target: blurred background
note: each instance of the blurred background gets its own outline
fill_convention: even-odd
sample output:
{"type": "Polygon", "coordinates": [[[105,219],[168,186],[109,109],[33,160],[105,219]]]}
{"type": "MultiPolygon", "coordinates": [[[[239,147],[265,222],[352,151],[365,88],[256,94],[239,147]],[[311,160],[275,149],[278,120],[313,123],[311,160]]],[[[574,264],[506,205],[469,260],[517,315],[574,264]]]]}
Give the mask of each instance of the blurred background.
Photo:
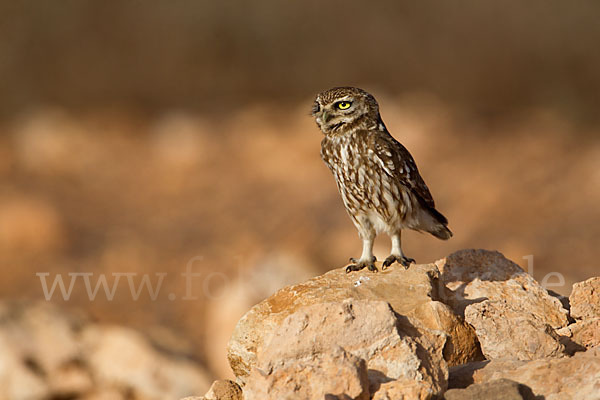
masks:
{"type": "MultiPolygon", "coordinates": [[[[362,247],[339,197],[332,176],[319,157],[321,134],[309,114],[315,94],[332,86],[357,85],[377,96],[386,126],[412,153],[455,237],[446,243],[414,232],[404,234],[404,250],[421,263],[432,262],[462,248],[496,249],[515,261],[557,292],[569,295],[572,283],[598,274],[597,249],[600,232],[600,26],[600,3],[593,1],[381,1],[367,5],[353,1],[256,2],[191,0],[114,2],[69,0],[54,2],[0,0],[0,292],[3,300],[44,300],[39,273],[48,273],[48,285],[61,273],[68,288],[70,273],[93,273],[92,284],[103,273],[112,285],[115,273],[136,273],[134,283],[139,286],[145,273],[155,287],[161,274],[166,274],[155,300],[144,289],[136,301],[124,276],[111,301],[102,291],[91,301],[81,279],[65,301],[57,291],[50,302],[70,311],[83,310],[95,323],[125,325],[145,335],[152,344],[194,361],[208,378],[231,376],[225,358],[225,346],[234,325],[247,309],[282,286],[341,266],[362,247]],[[181,275],[188,267],[194,274],[192,292],[181,275]]],[[[389,241],[381,235],[374,249],[380,260],[389,254],[389,241]]]]}

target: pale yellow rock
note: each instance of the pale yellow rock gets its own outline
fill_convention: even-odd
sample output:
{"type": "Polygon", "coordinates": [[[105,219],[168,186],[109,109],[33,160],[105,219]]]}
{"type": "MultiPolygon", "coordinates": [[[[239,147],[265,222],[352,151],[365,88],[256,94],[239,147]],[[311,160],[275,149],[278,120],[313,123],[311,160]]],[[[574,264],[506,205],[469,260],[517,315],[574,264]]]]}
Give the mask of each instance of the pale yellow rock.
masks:
{"type": "Polygon", "coordinates": [[[348,299],[338,303],[324,303],[304,307],[286,318],[275,331],[266,346],[258,354],[257,368],[266,371],[274,369],[277,365],[316,354],[327,353],[338,346],[355,356],[365,360],[369,373],[370,385],[374,387],[391,379],[406,379],[429,382],[436,393],[441,393],[446,389],[447,368],[441,352],[446,339],[438,334],[436,342],[423,335],[413,336],[416,330],[403,326],[399,327],[397,318],[388,303],[381,301],[372,301],[348,299]]]}
{"type": "MultiPolygon", "coordinates": [[[[269,338],[286,317],[303,307],[326,303],[340,303],[347,299],[384,301],[389,303],[394,312],[407,317],[401,319],[401,323],[406,323],[408,328],[427,338],[429,342],[435,342],[440,335],[452,335],[456,332],[463,332],[468,329],[457,317],[448,316],[446,323],[421,322],[418,316],[422,314],[428,318],[437,312],[435,305],[430,312],[414,312],[423,305],[438,299],[438,269],[432,264],[427,265],[413,265],[407,270],[397,266],[375,273],[366,270],[347,274],[344,268],[333,270],[300,284],[283,288],[248,311],[237,324],[228,345],[228,357],[232,370],[242,384],[257,360],[257,356],[264,348],[269,338]],[[447,331],[436,331],[441,327],[447,328],[447,331]],[[426,326],[435,326],[436,332],[426,326]],[[453,327],[462,324],[464,329],[453,327]]],[[[476,345],[473,341],[467,353],[476,353],[476,345]]]]}
{"type": "Polygon", "coordinates": [[[578,353],[569,358],[549,359],[542,359],[529,361],[507,360],[495,360],[485,363],[474,363],[474,369],[468,365],[452,368],[451,382],[465,382],[482,383],[504,378],[518,382],[530,387],[535,395],[546,400],[577,400],[581,399],[592,400],[600,400],[600,358],[598,353],[589,351],[578,353]]]}
{"type": "Polygon", "coordinates": [[[567,313],[558,299],[552,296],[536,281],[516,264],[506,258],[499,252],[483,250],[461,250],[436,263],[440,272],[440,280],[445,285],[446,291],[440,291],[446,303],[452,307],[457,314],[463,314],[466,307],[484,300],[497,301],[506,300],[522,309],[526,309],[536,318],[556,329],[568,324],[567,313]]]}
{"type": "Polygon", "coordinates": [[[371,400],[430,400],[435,398],[435,391],[429,383],[422,381],[418,381],[407,379],[400,379],[388,382],[382,384],[375,393],[371,400]]]}
{"type": "Polygon", "coordinates": [[[440,278],[446,289],[440,290],[445,302],[453,308],[454,312],[465,317],[465,321],[474,327],[483,353],[488,359],[503,358],[532,359],[560,355],[564,349],[558,337],[553,330],[566,326],[568,322],[567,313],[558,299],[552,296],[537,282],[517,265],[497,252],[482,250],[461,250],[436,263],[440,270],[440,278]]]}
{"type": "Polygon", "coordinates": [[[11,345],[10,340],[9,341],[1,331],[0,334],[0,399],[22,400],[41,399],[49,398],[51,393],[46,383],[38,373],[23,362],[19,355],[11,345]]]}
{"type": "Polygon", "coordinates": [[[473,327],[463,321],[444,303],[436,301],[429,301],[418,306],[409,313],[408,318],[414,323],[432,330],[440,331],[447,334],[447,340],[443,350],[444,358],[450,366],[458,365],[473,361],[483,360],[484,358],[478,343],[473,327]]]}
{"type": "Polygon", "coordinates": [[[369,400],[369,384],[366,365],[364,360],[350,354],[338,346],[325,353],[307,354],[302,357],[285,360],[270,366],[269,370],[254,368],[244,389],[244,400],[294,400],[299,399],[310,400],[335,399],[344,400],[350,399],[363,400],[369,400]]]}
{"type": "Polygon", "coordinates": [[[594,318],[592,319],[580,320],[557,331],[559,335],[567,337],[569,341],[566,347],[570,349],[570,353],[600,346],[600,318],[594,318]]]}
{"type": "Polygon", "coordinates": [[[127,393],[124,393],[116,388],[105,388],[89,393],[82,397],[82,400],[127,400],[127,393]]]}
{"type": "Polygon", "coordinates": [[[594,277],[582,282],[575,283],[571,294],[569,297],[570,307],[571,305],[570,313],[572,317],[579,320],[584,319],[600,318],[600,277],[594,277]]]}
{"type": "Polygon", "coordinates": [[[133,330],[115,326],[109,327],[102,327],[90,326],[84,330],[82,335],[88,364],[95,382],[100,385],[107,387],[113,386],[130,388],[136,396],[146,399],[179,398],[190,393],[202,393],[206,391],[210,383],[202,370],[187,360],[173,360],[154,350],[145,337],[133,330]]]}
{"type": "Polygon", "coordinates": [[[123,400],[129,398],[144,400],[161,400],[167,398],[179,398],[192,393],[204,393],[209,387],[208,374],[198,364],[154,347],[144,335],[129,328],[113,326],[102,326],[88,321],[84,316],[66,312],[48,302],[30,303],[18,303],[0,302],[0,399],[31,400],[57,398],[75,398],[85,400],[123,400]]]}
{"type": "Polygon", "coordinates": [[[18,348],[22,355],[34,360],[45,373],[56,370],[76,359],[80,358],[81,350],[75,330],[81,322],[49,303],[42,302],[24,306],[18,305],[14,308],[20,310],[20,317],[16,322],[18,329],[10,332],[16,333],[12,338],[14,346],[18,348]]]}
{"type": "Polygon", "coordinates": [[[479,400],[483,399],[504,400],[535,400],[535,397],[531,391],[531,389],[524,385],[514,381],[506,379],[500,379],[484,383],[474,384],[465,389],[452,389],[447,391],[444,395],[444,400],[479,400]]]}
{"type": "Polygon", "coordinates": [[[229,380],[218,380],[213,382],[207,393],[203,396],[205,400],[242,400],[242,390],[237,383],[229,380]]]}
{"type": "Polygon", "coordinates": [[[49,371],[47,378],[48,383],[53,394],[58,397],[69,398],[78,397],[88,392],[93,388],[94,384],[89,373],[85,368],[85,367],[76,363],[72,363],[61,366],[62,367],[49,371]]]}
{"type": "Polygon", "coordinates": [[[485,301],[468,306],[465,311],[465,319],[475,328],[480,342],[482,351],[487,359],[512,358],[523,360],[529,360],[548,357],[563,357],[565,349],[559,337],[550,326],[541,321],[534,315],[516,305],[511,303],[510,299],[503,301],[485,301]]]}

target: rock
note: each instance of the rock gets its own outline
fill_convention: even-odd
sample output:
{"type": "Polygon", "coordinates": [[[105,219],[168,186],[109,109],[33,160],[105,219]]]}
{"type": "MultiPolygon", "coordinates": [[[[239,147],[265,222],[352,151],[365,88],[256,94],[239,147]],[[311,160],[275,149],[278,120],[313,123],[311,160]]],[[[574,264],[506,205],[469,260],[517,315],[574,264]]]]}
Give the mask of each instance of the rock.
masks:
{"type": "Polygon", "coordinates": [[[447,333],[447,340],[443,350],[444,359],[447,361],[448,366],[460,365],[472,361],[484,360],[474,329],[470,325],[463,322],[454,314],[450,307],[443,303],[438,301],[431,301],[420,304],[408,314],[410,320],[417,323],[429,329],[447,333]]]}
{"type": "Polygon", "coordinates": [[[571,294],[569,297],[571,308],[571,316],[578,320],[585,319],[600,318],[600,277],[594,277],[582,282],[575,283],[571,294]]]}
{"type": "Polygon", "coordinates": [[[452,254],[446,258],[436,262],[440,272],[440,280],[446,288],[441,293],[446,303],[452,306],[455,312],[462,315],[467,306],[486,300],[494,301],[509,300],[513,303],[524,304],[535,317],[554,328],[559,328],[567,325],[567,312],[562,306],[559,299],[552,296],[528,274],[517,265],[498,252],[483,250],[462,250],[452,254]]]}
{"type": "Polygon", "coordinates": [[[230,380],[218,380],[213,382],[207,393],[203,396],[205,400],[242,400],[242,390],[237,383],[230,380]]]}
{"type": "Polygon", "coordinates": [[[295,359],[283,360],[271,366],[269,371],[254,368],[244,389],[244,400],[290,399],[326,399],[331,400],[346,399],[369,400],[369,383],[366,364],[363,360],[345,351],[339,347],[334,347],[329,352],[310,354],[295,359]]]}
{"type": "Polygon", "coordinates": [[[595,347],[600,346],[600,318],[590,319],[576,322],[558,330],[557,329],[557,334],[569,339],[564,343],[568,354],[572,354],[577,351],[582,351],[586,349],[590,349],[595,347]]]}
{"type": "Polygon", "coordinates": [[[82,400],[127,400],[127,394],[123,392],[116,388],[105,388],[96,390],[82,397],[82,400]]]}
{"type": "Polygon", "coordinates": [[[483,399],[506,400],[535,400],[535,397],[531,391],[531,389],[526,386],[514,381],[506,379],[500,379],[488,382],[472,385],[465,389],[452,389],[447,391],[444,395],[444,400],[478,400],[483,399]]]}
{"type": "Polygon", "coordinates": [[[429,400],[435,398],[435,391],[432,386],[432,385],[425,381],[417,381],[409,379],[400,379],[389,382],[382,383],[373,396],[372,400],[429,400]]]}
{"type": "MultiPolygon", "coordinates": [[[[257,361],[257,357],[265,348],[274,332],[282,323],[286,317],[296,312],[303,307],[326,303],[341,303],[347,299],[383,301],[388,303],[396,314],[403,316],[401,320],[407,323],[404,328],[415,331],[409,336],[421,336],[429,343],[436,343],[439,339],[440,334],[452,337],[453,348],[468,356],[463,357],[468,360],[471,354],[477,354],[477,344],[467,325],[457,317],[444,308],[442,304],[426,305],[439,299],[437,278],[438,270],[434,265],[412,265],[407,271],[397,266],[375,274],[365,271],[347,274],[344,268],[336,269],[297,285],[288,286],[280,290],[248,311],[237,324],[228,346],[228,359],[232,369],[239,382],[243,383],[257,361]]],[[[455,362],[464,356],[448,354],[448,358],[455,362]]]]}
{"type": "Polygon", "coordinates": [[[47,380],[51,391],[55,397],[62,398],[77,398],[82,395],[87,393],[92,390],[94,384],[89,372],[79,363],[72,362],[68,364],[64,365],[57,369],[50,371],[47,380]]]}
{"type": "Polygon", "coordinates": [[[565,347],[561,342],[560,338],[549,325],[545,324],[528,311],[522,309],[506,300],[498,301],[485,301],[467,306],[465,313],[465,319],[474,327],[480,342],[483,354],[489,359],[508,358],[515,358],[521,360],[529,360],[539,358],[564,356],[565,347]]]}
{"type": "Polygon", "coordinates": [[[15,350],[9,338],[7,338],[4,332],[0,332],[0,398],[4,399],[25,400],[50,398],[50,391],[42,376],[39,375],[37,370],[31,365],[26,363],[15,350]]]}
{"type": "Polygon", "coordinates": [[[568,400],[585,399],[596,400],[600,399],[600,358],[597,352],[588,351],[576,354],[571,358],[543,359],[529,361],[509,360],[497,360],[452,368],[450,376],[450,387],[456,387],[458,383],[482,383],[504,378],[512,380],[528,386],[537,397],[549,400],[568,400]]]}
{"type": "Polygon", "coordinates": [[[54,399],[121,400],[132,398],[140,400],[150,400],[168,398],[178,398],[191,393],[204,392],[208,387],[207,373],[198,365],[154,348],[143,335],[133,330],[121,327],[109,327],[91,323],[84,317],[66,313],[47,302],[29,304],[0,302],[0,398],[23,400],[54,399]]]}
{"type": "Polygon", "coordinates": [[[82,334],[88,364],[96,382],[104,386],[115,386],[127,388],[140,397],[145,399],[178,398],[191,393],[196,393],[205,391],[209,384],[205,374],[190,362],[183,360],[171,360],[153,349],[148,341],[140,334],[132,330],[120,327],[98,327],[92,326],[85,329],[82,334]]]}
{"type": "Polygon", "coordinates": [[[73,361],[81,358],[81,349],[77,336],[78,329],[83,322],[79,319],[62,311],[48,303],[41,302],[22,307],[18,306],[11,309],[18,314],[18,320],[14,320],[13,341],[20,349],[23,355],[39,366],[42,374],[49,374],[64,367],[70,367],[73,361]]]}
{"type": "Polygon", "coordinates": [[[482,250],[461,250],[436,263],[440,270],[440,278],[446,289],[440,291],[445,303],[449,304],[458,315],[463,315],[466,321],[474,327],[484,355],[489,359],[505,357],[511,358],[532,359],[562,354],[564,347],[553,330],[566,326],[568,322],[567,313],[558,299],[552,296],[530,276],[517,265],[503,257],[501,253],[482,250]]]}
{"type": "Polygon", "coordinates": [[[402,378],[419,381],[426,381],[431,384],[435,393],[440,393],[446,388],[447,368],[443,359],[442,350],[445,338],[439,334],[436,342],[431,342],[428,336],[413,337],[415,329],[404,325],[399,327],[397,318],[387,302],[348,299],[340,303],[330,303],[316,304],[302,308],[285,319],[275,331],[263,351],[258,353],[257,369],[264,371],[272,371],[277,365],[317,354],[326,353],[339,346],[348,352],[366,361],[371,386],[375,387],[387,381],[402,378]]]}

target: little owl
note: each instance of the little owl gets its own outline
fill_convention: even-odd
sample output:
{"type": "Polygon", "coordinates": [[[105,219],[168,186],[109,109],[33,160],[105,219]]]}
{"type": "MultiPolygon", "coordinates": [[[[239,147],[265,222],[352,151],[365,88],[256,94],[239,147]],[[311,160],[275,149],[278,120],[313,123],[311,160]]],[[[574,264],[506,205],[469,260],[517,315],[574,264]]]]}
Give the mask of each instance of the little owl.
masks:
{"type": "Polygon", "coordinates": [[[415,260],[405,256],[401,248],[401,230],[406,228],[427,232],[440,239],[447,240],[452,236],[447,219],[436,209],[431,193],[419,173],[413,158],[406,148],[390,135],[380,116],[378,103],[372,95],[360,89],[352,87],[336,87],[317,95],[312,113],[325,136],[321,144],[321,157],[333,174],[346,209],[356,227],[363,242],[362,256],[357,260],[351,257],[347,272],[360,270],[365,267],[376,272],[373,244],[377,233],[384,232],[391,236],[392,246],[391,255],[384,260],[383,270],[397,261],[406,268],[415,260]]]}

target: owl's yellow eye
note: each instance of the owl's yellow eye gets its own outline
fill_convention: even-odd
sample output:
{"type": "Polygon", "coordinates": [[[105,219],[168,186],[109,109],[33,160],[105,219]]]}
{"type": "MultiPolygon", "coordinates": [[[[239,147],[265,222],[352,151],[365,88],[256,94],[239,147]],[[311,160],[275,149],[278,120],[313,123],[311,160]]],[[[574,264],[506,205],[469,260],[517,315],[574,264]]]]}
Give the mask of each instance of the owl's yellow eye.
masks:
{"type": "Polygon", "coordinates": [[[347,101],[341,101],[336,104],[338,109],[342,110],[346,110],[346,109],[350,108],[350,107],[352,103],[347,101]]]}

